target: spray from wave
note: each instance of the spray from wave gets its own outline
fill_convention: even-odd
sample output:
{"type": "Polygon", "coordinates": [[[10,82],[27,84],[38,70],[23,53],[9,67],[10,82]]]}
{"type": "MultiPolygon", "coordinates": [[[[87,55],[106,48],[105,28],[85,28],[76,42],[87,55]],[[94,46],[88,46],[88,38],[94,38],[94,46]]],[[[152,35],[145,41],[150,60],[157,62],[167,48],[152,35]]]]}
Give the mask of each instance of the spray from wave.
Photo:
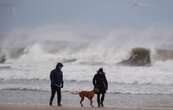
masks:
{"type": "MultiPolygon", "coordinates": [[[[104,61],[108,63],[114,61],[114,63],[120,61],[125,58],[129,56],[129,53],[132,48],[140,47],[152,49],[152,53],[157,54],[157,53],[161,54],[161,57],[168,57],[172,56],[171,52],[164,54],[165,52],[156,51],[156,49],[161,49],[167,51],[164,49],[171,50],[172,48],[172,44],[173,40],[172,37],[173,33],[168,29],[163,29],[151,28],[141,29],[121,28],[117,28],[109,30],[97,30],[91,29],[93,30],[82,29],[79,27],[74,28],[74,27],[59,25],[61,26],[49,26],[32,30],[26,30],[13,32],[9,33],[5,33],[1,34],[0,56],[6,56],[6,58],[15,59],[20,57],[20,56],[35,52],[40,60],[39,56],[43,56],[46,54],[50,54],[59,57],[63,55],[65,62],[71,62],[80,60],[82,56],[85,61],[80,63],[86,63],[90,62],[89,60],[93,61],[93,64],[98,64],[96,63],[104,64],[104,61]]],[[[159,59],[158,57],[157,55],[157,59],[159,59]]]]}
{"type": "Polygon", "coordinates": [[[171,52],[172,45],[171,44],[173,39],[172,38],[173,33],[167,29],[139,29],[117,28],[109,30],[100,30],[100,31],[92,29],[84,29],[71,27],[61,26],[49,26],[51,27],[35,29],[31,31],[22,31],[14,32],[3,34],[4,37],[0,37],[3,38],[3,43],[1,40],[1,49],[0,54],[5,54],[7,59],[5,64],[1,65],[2,74],[1,79],[48,79],[49,72],[53,68],[57,61],[60,61],[66,64],[67,68],[64,70],[66,74],[65,75],[66,80],[71,80],[88,81],[90,77],[92,77],[93,72],[100,66],[105,66],[110,74],[108,74],[109,79],[111,82],[126,83],[139,83],[172,84],[171,78],[166,77],[171,75],[172,69],[169,65],[172,63],[171,52]],[[120,67],[116,66],[117,63],[125,59],[129,58],[130,53],[131,49],[137,47],[149,48],[151,51],[151,60],[153,64],[152,68],[140,67],[141,68],[135,67],[134,68],[128,67],[120,67]],[[171,51],[168,53],[160,52],[156,50],[161,49],[165,51],[171,51]],[[153,80],[151,79],[158,76],[158,80],[153,80]],[[163,57],[167,59],[161,60],[159,59],[163,57]],[[133,76],[128,78],[125,76],[133,76]],[[166,78],[168,82],[164,82],[166,78]],[[169,54],[170,56],[166,55],[169,54]],[[149,73],[146,75],[144,74],[149,73]]]}

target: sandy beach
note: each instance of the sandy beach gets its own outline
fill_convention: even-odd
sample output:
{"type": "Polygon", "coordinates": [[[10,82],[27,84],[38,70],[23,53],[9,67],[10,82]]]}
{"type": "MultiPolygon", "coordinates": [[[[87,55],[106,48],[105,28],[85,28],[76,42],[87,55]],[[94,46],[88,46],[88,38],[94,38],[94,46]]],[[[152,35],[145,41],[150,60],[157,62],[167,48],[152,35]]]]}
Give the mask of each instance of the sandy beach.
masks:
{"type": "Polygon", "coordinates": [[[106,107],[102,108],[92,107],[94,108],[89,107],[85,107],[81,108],[82,107],[78,107],[62,106],[64,107],[50,106],[52,107],[45,105],[29,105],[21,104],[23,105],[15,104],[0,104],[0,110],[173,110],[173,107],[143,107],[139,108],[123,107],[106,107]]]}
{"type": "Polygon", "coordinates": [[[0,110],[173,110],[172,101],[172,95],[165,96],[157,95],[137,95],[119,94],[115,95],[111,94],[107,94],[107,98],[105,102],[105,107],[101,108],[98,108],[96,102],[95,98],[94,101],[94,106],[93,108],[89,106],[88,102],[86,99],[84,102],[85,107],[80,107],[79,100],[78,96],[71,95],[70,93],[63,93],[64,98],[63,101],[63,106],[61,107],[57,107],[55,103],[56,103],[56,98],[53,106],[48,106],[48,98],[49,100],[48,94],[47,92],[43,93],[38,92],[33,92],[29,93],[28,91],[25,91],[25,95],[20,91],[12,91],[15,93],[11,93],[11,91],[1,91],[0,94],[0,110]],[[8,95],[3,95],[3,94],[7,94],[8,95]],[[47,98],[43,97],[46,96],[47,98]],[[8,98],[5,97],[9,96],[8,97],[8,98]],[[169,96],[170,98],[170,99],[168,98],[169,96]]]}

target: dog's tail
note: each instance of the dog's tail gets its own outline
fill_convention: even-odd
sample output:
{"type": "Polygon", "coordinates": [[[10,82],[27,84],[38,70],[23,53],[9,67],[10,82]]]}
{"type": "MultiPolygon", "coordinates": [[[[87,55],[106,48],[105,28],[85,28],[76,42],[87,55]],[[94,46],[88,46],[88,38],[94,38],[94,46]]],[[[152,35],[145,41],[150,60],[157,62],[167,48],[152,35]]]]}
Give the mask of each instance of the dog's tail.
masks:
{"type": "Polygon", "coordinates": [[[71,92],[71,94],[78,95],[80,93],[77,91],[73,91],[75,92],[71,92]]]}

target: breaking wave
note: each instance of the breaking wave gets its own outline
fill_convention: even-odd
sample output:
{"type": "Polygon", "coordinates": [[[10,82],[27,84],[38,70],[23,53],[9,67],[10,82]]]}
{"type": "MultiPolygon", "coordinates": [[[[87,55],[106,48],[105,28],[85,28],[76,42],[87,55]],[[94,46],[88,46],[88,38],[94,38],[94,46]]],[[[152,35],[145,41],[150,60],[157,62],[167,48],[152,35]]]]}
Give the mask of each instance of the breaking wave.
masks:
{"type": "MultiPolygon", "coordinates": [[[[110,83],[117,83],[120,85],[144,85],[163,85],[157,88],[161,91],[158,93],[165,93],[161,88],[165,85],[173,85],[173,70],[172,68],[173,62],[172,39],[172,31],[169,30],[164,32],[159,30],[160,31],[147,30],[143,31],[139,30],[124,30],[118,29],[114,31],[106,33],[100,34],[95,34],[94,38],[89,38],[85,41],[79,41],[84,38],[85,37],[80,37],[87,35],[91,37],[93,35],[88,35],[89,32],[85,33],[71,32],[72,29],[67,30],[68,32],[64,31],[55,29],[54,31],[41,31],[41,34],[36,32],[29,33],[13,34],[4,37],[3,42],[1,40],[0,49],[0,62],[5,57],[5,61],[0,66],[0,70],[1,72],[0,79],[5,80],[12,80],[10,79],[22,80],[20,79],[29,80],[35,79],[42,80],[49,80],[49,75],[50,71],[54,68],[57,62],[63,62],[65,66],[63,67],[64,77],[65,81],[74,81],[74,83],[80,83],[83,81],[91,82],[93,75],[99,67],[103,67],[106,73],[107,78],[110,83]],[[141,66],[141,67],[134,66],[134,67],[119,65],[115,65],[119,62],[129,58],[131,50],[139,47],[146,48],[151,51],[151,66],[145,67],[141,66]],[[60,35],[61,38],[65,37],[67,39],[58,39],[60,35]],[[60,34],[59,31],[65,32],[60,34]],[[165,46],[167,48],[160,48],[165,46]],[[80,40],[77,38],[81,38],[80,40]]],[[[8,88],[6,89],[19,90],[28,90],[28,88],[8,88]]],[[[129,93],[129,91],[122,92],[122,91],[111,90],[111,92],[129,93]]],[[[123,86],[122,90],[126,90],[128,88],[123,86]]],[[[29,90],[35,90],[35,88],[29,88],[29,90]]],[[[130,91],[130,93],[134,93],[135,91],[130,91]]],[[[148,92],[143,89],[144,93],[148,92]]],[[[140,93],[140,90],[137,92],[140,93]]],[[[171,91],[168,93],[172,93],[171,91]]]]}
{"type": "MultiPolygon", "coordinates": [[[[24,48],[15,48],[9,49],[11,48],[6,48],[0,49],[0,61],[5,54],[6,61],[11,60],[19,60],[23,58],[24,57],[26,57],[26,59],[37,60],[56,59],[54,60],[60,61],[64,63],[75,63],[91,65],[98,65],[115,64],[120,61],[127,59],[130,57],[130,51],[134,48],[127,48],[99,47],[87,44],[87,43],[82,44],[78,44],[74,42],[66,42],[60,41],[62,42],[56,42],[40,43],[36,43],[28,46],[24,48]]],[[[172,60],[173,58],[173,52],[172,50],[151,48],[151,60],[154,61],[163,60],[161,61],[172,60]]]]}

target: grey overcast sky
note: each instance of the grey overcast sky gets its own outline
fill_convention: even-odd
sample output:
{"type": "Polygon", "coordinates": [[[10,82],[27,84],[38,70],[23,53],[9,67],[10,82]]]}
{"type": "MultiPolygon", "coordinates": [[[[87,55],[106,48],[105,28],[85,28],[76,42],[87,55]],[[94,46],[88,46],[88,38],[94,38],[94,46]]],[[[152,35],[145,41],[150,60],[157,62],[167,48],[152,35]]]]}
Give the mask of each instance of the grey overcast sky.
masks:
{"type": "Polygon", "coordinates": [[[44,25],[54,24],[81,25],[88,25],[107,28],[119,26],[130,27],[148,27],[153,26],[160,27],[164,26],[165,27],[172,27],[173,23],[173,0],[0,0],[0,32],[7,32],[19,28],[27,28],[38,27],[44,25]]]}

